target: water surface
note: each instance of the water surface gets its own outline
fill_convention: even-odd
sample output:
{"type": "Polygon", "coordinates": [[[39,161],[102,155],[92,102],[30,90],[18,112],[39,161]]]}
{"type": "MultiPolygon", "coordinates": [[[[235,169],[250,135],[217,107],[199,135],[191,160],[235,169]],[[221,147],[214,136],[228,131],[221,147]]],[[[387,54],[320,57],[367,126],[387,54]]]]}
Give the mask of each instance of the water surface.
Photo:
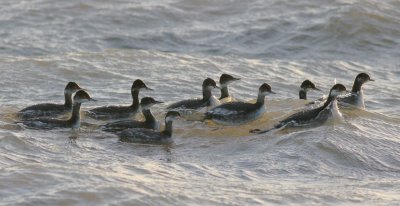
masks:
{"type": "MultiPolygon", "coordinates": [[[[0,125],[0,204],[9,205],[277,205],[395,205],[400,203],[400,108],[399,99],[400,71],[399,67],[400,5],[397,1],[290,1],[234,0],[208,1],[186,0],[148,1],[51,1],[47,0],[21,1],[0,1],[0,125]],[[151,96],[167,104],[155,106],[154,112],[159,120],[163,121],[165,105],[183,99],[201,96],[201,82],[208,76],[217,80],[223,72],[242,79],[231,86],[231,92],[238,100],[253,101],[256,97],[258,87],[266,81],[277,94],[268,96],[266,102],[267,112],[260,120],[238,127],[226,127],[210,123],[179,121],[175,123],[174,145],[168,146],[121,143],[116,136],[102,132],[94,126],[83,126],[78,134],[66,129],[48,131],[30,130],[15,124],[15,113],[28,105],[45,102],[63,102],[63,88],[68,81],[75,81],[99,101],[95,103],[83,105],[83,110],[105,105],[127,104],[131,103],[130,86],[135,79],[140,78],[154,91],[143,91],[140,96],[151,96]],[[361,72],[367,72],[377,81],[364,84],[366,109],[343,109],[344,120],[329,122],[319,127],[286,130],[260,135],[248,134],[249,129],[270,127],[289,114],[303,108],[303,101],[297,100],[298,88],[304,79],[311,79],[323,92],[310,92],[309,98],[314,99],[326,94],[335,81],[343,84],[350,89],[355,76],[361,72]]],[[[84,118],[85,122],[97,125],[105,122],[84,118]]]]}

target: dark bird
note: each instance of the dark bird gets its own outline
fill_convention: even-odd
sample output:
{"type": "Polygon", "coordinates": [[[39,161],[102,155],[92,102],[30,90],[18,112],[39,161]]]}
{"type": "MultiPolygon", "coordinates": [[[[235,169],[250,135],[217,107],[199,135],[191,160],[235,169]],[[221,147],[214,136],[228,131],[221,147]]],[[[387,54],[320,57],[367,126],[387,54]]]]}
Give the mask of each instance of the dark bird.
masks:
{"type": "Polygon", "coordinates": [[[264,103],[266,94],[275,93],[271,89],[270,85],[264,83],[259,87],[257,100],[255,103],[237,102],[229,102],[218,106],[205,113],[205,119],[210,119],[217,123],[222,124],[230,125],[235,124],[244,124],[254,120],[258,118],[265,113],[266,109],[264,103]]]}
{"type": "Polygon", "coordinates": [[[159,128],[159,124],[151,112],[150,109],[153,105],[162,103],[164,102],[158,101],[150,97],[145,97],[143,98],[142,98],[140,103],[140,107],[145,118],[145,121],[131,120],[123,120],[110,123],[103,125],[102,128],[103,131],[112,132],[119,132],[126,129],[133,128],[145,128],[149,129],[158,130],[159,128]]]}
{"type": "Polygon", "coordinates": [[[338,99],[339,103],[344,103],[356,106],[361,108],[365,108],[362,86],[365,83],[369,81],[374,81],[374,80],[370,78],[370,76],[366,73],[361,73],[356,76],[356,77],[350,94],[343,97],[339,97],[338,99]]]}
{"type": "Polygon", "coordinates": [[[263,133],[286,126],[296,126],[308,124],[314,122],[322,122],[326,121],[330,117],[340,117],[342,116],[338,108],[337,103],[337,97],[345,93],[347,89],[341,84],[335,84],[331,89],[328,98],[323,105],[319,107],[314,109],[301,111],[292,115],[285,119],[281,121],[271,129],[263,130],[256,129],[254,130],[250,130],[251,133],[263,133]]]}
{"type": "Polygon", "coordinates": [[[72,110],[73,103],[72,98],[72,94],[82,89],[74,82],[69,82],[66,86],[64,90],[64,94],[65,100],[64,104],[62,104],[44,103],[30,106],[23,109],[18,112],[18,116],[23,119],[29,119],[39,117],[54,117],[66,114],[72,110]]]}
{"type": "Polygon", "coordinates": [[[307,100],[307,92],[311,90],[316,90],[321,91],[320,89],[316,88],[315,84],[313,83],[309,80],[304,80],[306,81],[303,81],[300,87],[299,94],[299,99],[302,99],[307,100]]]}
{"type": "Polygon", "coordinates": [[[160,132],[156,130],[141,128],[127,129],[122,131],[118,136],[119,136],[121,141],[123,142],[127,142],[150,143],[171,143],[172,141],[173,125],[173,121],[177,119],[180,115],[179,112],[175,111],[170,111],[166,114],[165,121],[165,128],[164,130],[160,132]]]}
{"type": "Polygon", "coordinates": [[[88,116],[94,119],[103,119],[101,120],[111,119],[126,118],[134,116],[139,112],[139,92],[142,90],[153,90],[146,86],[142,80],[138,79],[133,82],[131,89],[131,93],[132,97],[133,100],[131,105],[125,106],[107,106],[99,107],[89,110],[87,113],[88,116]]]}
{"type": "Polygon", "coordinates": [[[167,107],[168,110],[177,109],[194,109],[192,110],[198,109],[209,106],[215,106],[219,104],[219,101],[212,96],[212,89],[217,88],[216,83],[215,81],[209,78],[208,78],[203,81],[202,87],[203,97],[202,99],[195,99],[183,100],[172,104],[167,107]]]}
{"type": "Polygon", "coordinates": [[[75,93],[73,100],[72,113],[72,114],[70,118],[65,120],[63,119],[49,118],[44,117],[31,119],[27,120],[23,120],[16,123],[21,123],[28,127],[28,128],[37,129],[45,129],[66,128],[79,129],[80,127],[80,112],[81,104],[85,102],[92,101],[96,101],[90,97],[88,93],[82,90],[79,91],[75,93]]]}
{"type": "Polygon", "coordinates": [[[230,97],[228,85],[236,81],[240,80],[240,78],[236,78],[228,74],[222,74],[219,81],[220,85],[221,95],[219,99],[220,100],[230,97]]]}

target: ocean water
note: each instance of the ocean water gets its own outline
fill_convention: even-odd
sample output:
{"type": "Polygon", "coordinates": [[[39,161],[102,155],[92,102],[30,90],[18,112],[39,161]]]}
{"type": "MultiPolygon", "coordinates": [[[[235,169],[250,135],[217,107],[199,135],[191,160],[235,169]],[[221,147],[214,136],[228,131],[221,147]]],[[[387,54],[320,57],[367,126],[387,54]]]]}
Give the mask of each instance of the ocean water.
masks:
{"type": "Polygon", "coordinates": [[[96,0],[82,1],[38,0],[24,1],[2,0],[0,7],[0,205],[400,205],[400,2],[395,0],[321,0],[317,1],[261,0],[218,0],[112,1],[96,0]],[[155,106],[153,113],[163,122],[166,105],[182,99],[201,97],[201,82],[208,77],[217,80],[223,72],[242,79],[229,88],[235,98],[244,101],[254,101],[259,86],[266,81],[277,94],[266,97],[267,113],[257,121],[238,127],[220,126],[212,123],[180,120],[174,123],[174,144],[169,146],[123,143],[115,136],[101,131],[95,126],[106,123],[83,117],[84,124],[79,132],[63,129],[45,131],[28,129],[14,123],[18,119],[14,114],[28,105],[46,102],[63,102],[63,89],[68,81],[75,81],[99,102],[82,105],[83,110],[105,105],[130,104],[130,86],[135,79],[140,78],[155,91],[143,91],[140,96],[150,96],[167,103],[155,106]],[[361,72],[368,72],[375,81],[363,85],[366,109],[342,109],[344,120],[328,122],[318,127],[288,129],[260,135],[249,134],[249,129],[270,127],[286,116],[303,108],[304,102],[297,99],[299,86],[304,79],[311,79],[322,91],[309,93],[309,99],[315,99],[327,94],[334,82],[342,83],[350,89],[356,75],[361,72]]]}

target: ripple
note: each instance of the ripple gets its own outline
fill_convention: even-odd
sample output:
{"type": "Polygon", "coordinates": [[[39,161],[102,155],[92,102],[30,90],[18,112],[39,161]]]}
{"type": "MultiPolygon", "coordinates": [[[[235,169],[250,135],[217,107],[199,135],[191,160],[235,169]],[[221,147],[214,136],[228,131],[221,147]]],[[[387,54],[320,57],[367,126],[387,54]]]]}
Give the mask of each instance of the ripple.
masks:
{"type": "MultiPolygon", "coordinates": [[[[368,205],[395,204],[400,201],[396,189],[399,182],[400,126],[398,99],[399,81],[398,61],[399,27],[398,3],[394,1],[384,2],[374,0],[362,1],[253,1],[224,0],[216,2],[192,0],[93,2],[57,2],[43,0],[28,2],[0,1],[0,26],[6,32],[0,33],[0,66],[3,70],[0,85],[0,195],[3,204],[26,204],[49,205],[61,204],[168,205],[209,205],[364,204],[368,205]],[[239,101],[254,102],[260,85],[266,81],[277,94],[266,97],[267,113],[257,120],[246,125],[227,127],[208,122],[180,120],[174,123],[174,145],[169,146],[122,143],[117,136],[99,131],[97,126],[105,123],[84,117],[81,130],[77,133],[66,130],[43,131],[26,129],[15,124],[15,112],[29,105],[45,102],[62,102],[64,85],[69,81],[77,81],[99,102],[82,106],[83,111],[102,105],[122,105],[131,103],[130,86],[135,79],[142,78],[155,91],[142,91],[140,96],[151,96],[166,102],[152,110],[158,120],[163,122],[166,105],[182,99],[201,97],[201,83],[207,76],[217,80],[222,73],[227,73],[242,79],[229,87],[231,93],[239,101]],[[363,85],[366,103],[366,109],[343,108],[344,122],[330,122],[317,126],[288,129],[262,135],[249,134],[250,129],[271,127],[287,116],[304,108],[305,101],[297,100],[299,84],[308,78],[324,91],[308,93],[311,100],[327,95],[335,80],[350,88],[356,74],[367,71],[376,81],[363,85]]],[[[217,97],[220,91],[216,90],[212,93],[217,97]]]]}

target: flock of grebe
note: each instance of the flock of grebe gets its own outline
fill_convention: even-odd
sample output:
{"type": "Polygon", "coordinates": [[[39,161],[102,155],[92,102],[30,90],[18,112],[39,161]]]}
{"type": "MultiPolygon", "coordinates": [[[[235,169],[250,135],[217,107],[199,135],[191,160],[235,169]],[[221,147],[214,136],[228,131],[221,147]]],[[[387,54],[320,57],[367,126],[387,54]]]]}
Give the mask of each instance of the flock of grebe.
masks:
{"type": "MultiPolygon", "coordinates": [[[[200,121],[209,120],[222,125],[242,125],[258,119],[267,111],[265,105],[265,95],[274,94],[269,84],[264,83],[259,87],[256,101],[252,103],[235,101],[229,93],[228,85],[240,79],[227,74],[222,74],[219,81],[220,88],[213,79],[208,78],[203,81],[202,88],[202,98],[185,100],[174,103],[166,107],[165,124],[165,129],[160,132],[160,125],[150,110],[153,105],[163,103],[151,97],[144,97],[139,101],[139,91],[144,90],[151,90],[140,78],[134,81],[131,88],[132,104],[128,106],[110,106],[98,107],[85,112],[88,117],[99,120],[107,120],[120,119],[117,121],[108,123],[100,126],[101,130],[119,135],[121,141],[131,142],[162,143],[171,142],[173,129],[173,121],[181,116],[181,112],[186,110],[203,111],[202,108],[207,108],[200,121]],[[221,97],[217,98],[213,96],[212,90],[217,88],[221,89],[221,97]],[[135,115],[141,112],[145,118],[144,122],[135,120],[135,115]]],[[[27,107],[18,112],[18,116],[21,120],[17,122],[22,124],[29,128],[42,129],[65,128],[79,129],[81,122],[80,108],[82,103],[95,100],[90,97],[88,93],[74,82],[69,82],[64,90],[65,104],[39,104],[27,107]],[[58,116],[67,114],[71,112],[70,119],[57,119],[58,116]]],[[[315,122],[323,122],[330,118],[342,117],[337,104],[349,105],[364,108],[364,102],[362,86],[365,82],[373,81],[367,73],[360,73],[356,77],[351,91],[347,91],[345,86],[341,84],[336,84],[332,86],[326,99],[321,103],[311,108],[307,107],[302,111],[295,113],[280,121],[272,128],[264,130],[256,129],[250,130],[251,133],[263,133],[283,127],[300,126],[315,122]]],[[[307,99],[307,91],[312,90],[319,90],[312,81],[306,80],[300,86],[299,99],[307,99]]]]}

